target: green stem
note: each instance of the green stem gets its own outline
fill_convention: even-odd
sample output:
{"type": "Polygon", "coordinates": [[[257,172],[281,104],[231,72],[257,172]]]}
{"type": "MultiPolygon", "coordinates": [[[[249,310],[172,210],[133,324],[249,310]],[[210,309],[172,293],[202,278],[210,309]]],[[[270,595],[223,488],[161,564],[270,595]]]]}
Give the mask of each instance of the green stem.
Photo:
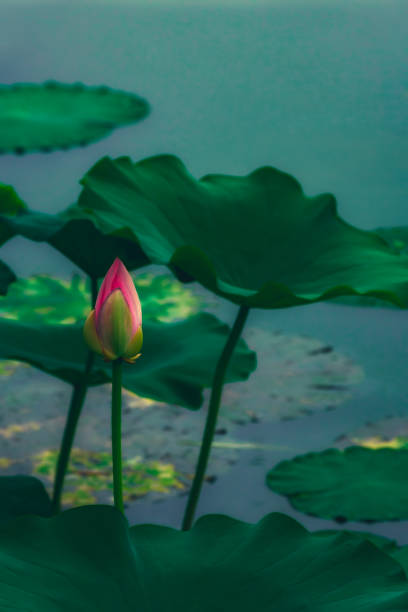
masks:
{"type": "Polygon", "coordinates": [[[88,385],[87,384],[89,374],[92,368],[95,356],[93,352],[89,351],[86,364],[85,371],[81,380],[73,386],[73,390],[59,454],[54,482],[52,500],[52,510],[53,514],[59,513],[61,508],[61,498],[65,476],[78,422],[86,395],[88,385]]]}
{"type": "Polygon", "coordinates": [[[124,514],[122,487],[122,467],[121,444],[121,402],[122,370],[122,361],[120,358],[112,362],[112,411],[111,416],[112,438],[112,454],[114,504],[117,509],[124,514]]]}
{"type": "MultiPolygon", "coordinates": [[[[53,514],[58,514],[61,509],[61,499],[65,477],[67,469],[78,422],[87,391],[88,384],[88,378],[93,366],[95,355],[92,351],[88,351],[87,361],[82,379],[73,386],[73,390],[59,454],[53,488],[52,501],[52,510],[53,514]]],[[[91,277],[91,282],[92,308],[95,304],[98,290],[96,277],[91,277]]]]}
{"type": "Polygon", "coordinates": [[[211,394],[206,422],[199,455],[192,487],[189,496],[183,520],[182,529],[187,531],[191,528],[202,486],[208,461],[217,421],[226,371],[235,347],[238,341],[247,318],[249,311],[249,307],[241,304],[235,321],[223,350],[217,364],[214,375],[211,394]]]}

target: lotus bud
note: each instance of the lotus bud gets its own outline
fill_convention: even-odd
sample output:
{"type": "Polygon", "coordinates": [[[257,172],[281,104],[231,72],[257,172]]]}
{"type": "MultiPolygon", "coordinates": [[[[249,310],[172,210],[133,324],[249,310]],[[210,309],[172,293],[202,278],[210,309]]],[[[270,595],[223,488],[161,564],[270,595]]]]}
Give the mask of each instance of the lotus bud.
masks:
{"type": "Polygon", "coordinates": [[[140,355],[143,340],[141,304],[131,276],[120,259],[116,258],[105,277],[99,291],[94,309],[88,316],[84,326],[84,336],[87,343],[90,348],[104,357],[106,361],[112,361],[120,358],[129,363],[133,363],[140,355]]]}

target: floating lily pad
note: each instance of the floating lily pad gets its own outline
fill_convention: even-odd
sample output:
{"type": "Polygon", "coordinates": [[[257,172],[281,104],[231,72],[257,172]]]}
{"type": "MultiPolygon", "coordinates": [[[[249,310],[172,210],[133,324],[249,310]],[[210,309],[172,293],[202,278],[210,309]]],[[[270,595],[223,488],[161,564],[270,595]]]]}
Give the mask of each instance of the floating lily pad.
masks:
{"type": "Polygon", "coordinates": [[[0,360],[0,376],[9,376],[13,374],[18,366],[21,365],[18,361],[8,360],[0,360]]]}
{"type": "Polygon", "coordinates": [[[353,387],[361,382],[364,378],[363,368],[348,357],[336,351],[334,347],[310,337],[285,334],[265,329],[248,326],[244,333],[245,338],[258,355],[258,365],[256,370],[247,382],[226,385],[219,420],[220,427],[226,425],[226,419],[241,424],[252,422],[275,420],[288,420],[334,408],[352,397],[353,387]]]}
{"type": "MultiPolygon", "coordinates": [[[[113,503],[112,462],[111,451],[92,451],[76,448],[72,448],[62,498],[63,507],[99,503],[113,503]]],[[[157,461],[142,462],[139,456],[128,459],[124,459],[122,466],[123,498],[125,503],[142,497],[150,493],[168,494],[171,489],[183,490],[185,487],[172,464],[167,464],[157,461]]],[[[59,450],[46,450],[39,453],[32,458],[34,466],[34,473],[39,477],[46,478],[49,482],[50,493],[54,479],[59,450]]]]}
{"type": "MultiPolygon", "coordinates": [[[[251,327],[246,330],[245,337],[258,354],[262,354],[256,371],[247,382],[227,385],[223,397],[220,426],[224,426],[224,419],[242,424],[253,421],[294,418],[336,406],[350,398],[353,386],[361,382],[364,376],[362,368],[329,346],[313,338],[287,335],[251,327]]],[[[89,312],[90,296],[85,281],[75,277],[69,282],[45,276],[37,276],[27,279],[20,279],[12,285],[6,298],[0,301],[0,317],[5,317],[27,323],[71,323],[83,319],[89,312]]],[[[169,322],[181,319],[196,313],[201,302],[197,296],[169,275],[138,274],[133,277],[143,304],[143,318],[169,322]]]]}
{"type": "Polygon", "coordinates": [[[339,521],[384,521],[408,519],[408,490],[406,486],[406,475],[408,468],[408,450],[384,448],[376,450],[355,446],[343,450],[331,449],[318,453],[309,453],[280,463],[267,474],[267,485],[274,491],[287,496],[293,507],[306,514],[339,521]]]}
{"type": "MultiPolygon", "coordinates": [[[[4,465],[0,458],[0,474],[11,475],[22,473],[32,474],[42,478],[45,485],[49,486],[48,479],[52,469],[56,451],[60,445],[64,424],[72,390],[70,386],[31,367],[21,364],[9,378],[2,380],[2,400],[0,436],[0,449],[9,459],[4,465]],[[42,465],[47,472],[41,474],[37,471],[38,465],[42,465]]],[[[184,408],[143,398],[123,390],[122,435],[123,463],[133,462],[137,457],[139,464],[167,466],[177,474],[177,481],[188,487],[191,483],[197,460],[206,414],[206,407],[196,413],[184,408]]],[[[89,388],[74,443],[80,450],[82,458],[91,457],[111,452],[110,432],[111,422],[111,384],[89,388]]],[[[241,453],[254,447],[241,441],[237,442],[233,438],[237,427],[229,422],[228,429],[218,427],[207,471],[207,480],[212,482],[225,473],[236,463],[241,453]]],[[[106,490],[93,489],[90,485],[96,484],[92,478],[85,490],[80,488],[81,483],[74,471],[72,485],[77,481],[78,488],[69,486],[70,495],[64,499],[67,504],[90,503],[91,497],[97,499],[99,503],[111,503],[106,490]]],[[[176,494],[183,494],[182,490],[176,485],[165,490],[151,490],[147,493],[149,502],[176,494]]],[[[276,447],[266,447],[263,452],[276,452],[276,447]]]]}
{"type": "Polygon", "coordinates": [[[351,432],[343,434],[337,437],[334,443],[335,447],[343,449],[349,446],[360,446],[373,449],[384,448],[408,448],[408,419],[405,417],[391,417],[372,422],[371,421],[351,432]]]}
{"type": "Polygon", "coordinates": [[[51,502],[41,481],[31,476],[16,475],[18,476],[0,476],[0,523],[22,515],[32,514],[45,517],[51,515],[51,502]]]}
{"type": "Polygon", "coordinates": [[[20,365],[19,362],[11,360],[0,360],[0,376],[9,376],[13,374],[16,368],[20,365]]]}
{"type": "MultiPolygon", "coordinates": [[[[192,408],[199,408],[203,400],[202,389],[211,386],[215,364],[222,350],[230,329],[211,314],[202,313],[176,323],[165,323],[146,321],[143,326],[144,342],[142,357],[134,365],[123,364],[123,386],[139,395],[192,408]]],[[[0,359],[14,359],[28,363],[71,384],[79,382],[82,378],[88,352],[83,336],[83,325],[51,325],[27,324],[0,318],[0,359]]],[[[254,353],[248,349],[246,343],[241,340],[235,350],[226,377],[227,382],[245,380],[256,367],[256,358],[254,353]]],[[[92,386],[111,381],[111,366],[97,356],[89,381],[92,386]]]]}
{"type": "MultiPolygon", "coordinates": [[[[84,320],[90,311],[91,303],[91,296],[86,281],[77,275],[73,276],[71,281],[62,280],[45,275],[39,275],[24,279],[20,279],[12,285],[5,299],[0,299],[0,317],[28,323],[69,324],[84,320]]],[[[143,320],[151,319],[166,322],[182,319],[197,313],[199,309],[200,301],[196,296],[179,282],[169,275],[139,274],[133,277],[137,289],[143,300],[143,320]]]]}
{"type": "Polygon", "coordinates": [[[8,291],[10,284],[16,280],[16,276],[12,271],[5,263],[0,260],[0,295],[6,295],[8,291]]]}
{"type": "Polygon", "coordinates": [[[81,84],[65,84],[54,82],[48,82],[43,84],[17,84],[0,86],[0,153],[13,152],[19,154],[32,151],[48,152],[57,149],[67,149],[76,146],[83,146],[103,137],[117,127],[139,121],[147,115],[149,108],[147,102],[134,94],[113,90],[106,87],[86,87],[81,84]]]}
{"type": "Polygon", "coordinates": [[[112,507],[90,506],[66,511],[54,518],[22,517],[0,528],[0,580],[2,584],[1,603],[6,607],[25,610],[29,602],[30,612],[56,612],[60,609],[84,611],[138,610],[144,612],[168,609],[182,611],[245,612],[256,605],[256,612],[301,612],[308,608],[321,612],[349,612],[357,606],[360,612],[395,612],[408,607],[408,585],[402,569],[397,562],[371,544],[346,535],[335,537],[315,537],[290,518],[280,514],[271,514],[254,526],[224,516],[212,515],[201,518],[189,533],[161,526],[142,525],[129,528],[123,516],[112,507]]]}
{"type": "Polygon", "coordinates": [[[244,177],[209,175],[198,181],[189,174],[180,160],[173,156],[163,155],[132,163],[129,158],[103,158],[82,179],[83,189],[77,205],[88,215],[92,213],[94,222],[103,233],[133,239],[152,262],[169,265],[185,280],[195,279],[212,291],[238,304],[264,308],[279,308],[310,303],[342,295],[369,295],[389,300],[400,306],[408,305],[408,257],[395,254],[383,239],[371,232],[359,230],[346,223],[337,214],[334,196],[326,194],[311,198],[305,196],[298,182],[291,176],[271,167],[261,168],[244,177]]]}

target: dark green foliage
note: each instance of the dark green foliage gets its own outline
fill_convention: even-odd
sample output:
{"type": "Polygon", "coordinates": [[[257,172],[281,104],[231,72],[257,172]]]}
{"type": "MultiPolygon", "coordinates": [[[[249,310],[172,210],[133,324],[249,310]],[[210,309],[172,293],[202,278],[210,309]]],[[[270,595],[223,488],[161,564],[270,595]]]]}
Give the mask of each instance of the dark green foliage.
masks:
{"type": "Polygon", "coordinates": [[[129,528],[123,516],[113,508],[105,506],[89,506],[67,511],[51,519],[28,517],[17,519],[0,529],[0,601],[3,607],[26,612],[59,612],[63,609],[79,612],[135,612],[189,611],[199,612],[252,611],[261,612],[304,612],[308,610],[315,612],[394,612],[406,610],[408,606],[408,587],[401,566],[370,543],[348,535],[317,537],[309,533],[294,520],[280,514],[269,515],[257,524],[251,525],[224,516],[212,515],[201,518],[190,532],[180,532],[163,526],[141,525],[129,528]]]}

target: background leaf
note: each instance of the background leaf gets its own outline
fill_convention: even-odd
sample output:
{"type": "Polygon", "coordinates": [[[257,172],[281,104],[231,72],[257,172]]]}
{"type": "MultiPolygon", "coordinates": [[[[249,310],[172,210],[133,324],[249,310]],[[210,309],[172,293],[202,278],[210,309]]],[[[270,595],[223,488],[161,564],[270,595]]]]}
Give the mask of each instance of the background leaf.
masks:
{"type": "Polygon", "coordinates": [[[171,607],[171,611],[220,612],[246,612],[256,605],[256,612],[302,612],[307,608],[322,612],[350,612],[357,605],[360,612],[395,612],[408,606],[408,588],[404,573],[398,563],[371,544],[348,535],[315,537],[290,518],[280,514],[269,515],[257,524],[251,525],[224,516],[212,515],[202,517],[190,531],[182,532],[162,526],[140,525],[129,529],[124,518],[114,508],[105,506],[88,506],[67,511],[53,518],[23,517],[0,527],[0,579],[2,586],[0,600],[3,606],[39,612],[56,612],[61,608],[83,612],[110,612],[114,609],[124,611],[157,612],[171,607]]]}
{"type": "Polygon", "coordinates": [[[20,235],[30,240],[48,243],[68,258],[86,273],[95,278],[104,276],[115,258],[119,257],[130,270],[147,265],[149,261],[139,247],[132,241],[118,237],[105,235],[97,229],[92,220],[92,216],[80,211],[75,205],[60,213],[50,214],[31,211],[23,204],[10,211],[9,200],[1,197],[2,193],[0,188],[0,245],[15,236],[20,235]]]}
{"type": "Polygon", "coordinates": [[[408,490],[406,486],[406,475],[408,468],[408,450],[403,449],[381,448],[376,450],[355,446],[343,450],[329,449],[319,453],[308,453],[280,463],[267,474],[267,485],[274,491],[287,496],[293,507],[302,512],[323,518],[332,519],[342,522],[347,521],[383,521],[408,519],[408,490]]]}
{"type": "MultiPolygon", "coordinates": [[[[226,340],[230,328],[211,315],[203,313],[177,323],[165,323],[146,321],[143,326],[144,342],[142,357],[134,364],[124,364],[123,375],[123,385],[127,389],[142,396],[197,409],[203,401],[202,388],[211,386],[215,364],[226,340]]],[[[82,325],[55,325],[23,324],[12,320],[0,319],[0,358],[24,361],[73,385],[80,380],[85,367],[87,349],[83,336],[82,325]]],[[[241,339],[234,353],[226,378],[227,382],[245,380],[256,367],[256,356],[241,339]]],[[[102,384],[111,381],[111,366],[97,356],[93,372],[90,378],[90,385],[102,384]]]]}
{"type": "MultiPolygon", "coordinates": [[[[91,296],[85,280],[75,274],[70,281],[58,279],[45,275],[38,275],[25,279],[20,279],[12,285],[5,299],[0,299],[0,317],[20,321],[25,323],[52,324],[68,324],[84,321],[91,308],[91,296]]],[[[139,274],[133,277],[136,287],[142,299],[143,307],[143,319],[169,322],[182,319],[197,313],[201,302],[196,296],[170,275],[139,274]]]]}
{"type": "Polygon", "coordinates": [[[191,176],[178,158],[163,154],[134,163],[128,158],[103,158],[82,178],[83,190],[77,203],[88,215],[92,211],[94,221],[102,232],[135,240],[152,262],[169,265],[177,272],[183,281],[195,279],[214,292],[236,303],[263,308],[278,308],[305,304],[343,295],[367,295],[389,300],[400,306],[408,305],[408,257],[395,254],[383,239],[371,232],[359,230],[346,223],[338,216],[334,196],[326,194],[311,198],[305,196],[298,182],[291,176],[271,167],[261,168],[244,177],[209,175],[198,181],[191,176]]]}
{"type": "Polygon", "coordinates": [[[18,154],[38,150],[46,152],[58,149],[67,149],[78,145],[82,146],[101,138],[117,127],[138,121],[148,114],[148,105],[146,101],[133,94],[112,90],[106,87],[86,87],[80,83],[70,85],[50,81],[43,84],[17,84],[0,86],[0,153],[13,152],[18,154]]]}
{"type": "Polygon", "coordinates": [[[71,281],[60,280],[44,275],[38,275],[25,279],[20,279],[12,285],[5,299],[0,299],[0,317],[13,320],[17,320],[27,323],[51,324],[64,323],[74,323],[84,319],[90,311],[90,296],[85,283],[78,275],[74,275],[71,281]]]}

